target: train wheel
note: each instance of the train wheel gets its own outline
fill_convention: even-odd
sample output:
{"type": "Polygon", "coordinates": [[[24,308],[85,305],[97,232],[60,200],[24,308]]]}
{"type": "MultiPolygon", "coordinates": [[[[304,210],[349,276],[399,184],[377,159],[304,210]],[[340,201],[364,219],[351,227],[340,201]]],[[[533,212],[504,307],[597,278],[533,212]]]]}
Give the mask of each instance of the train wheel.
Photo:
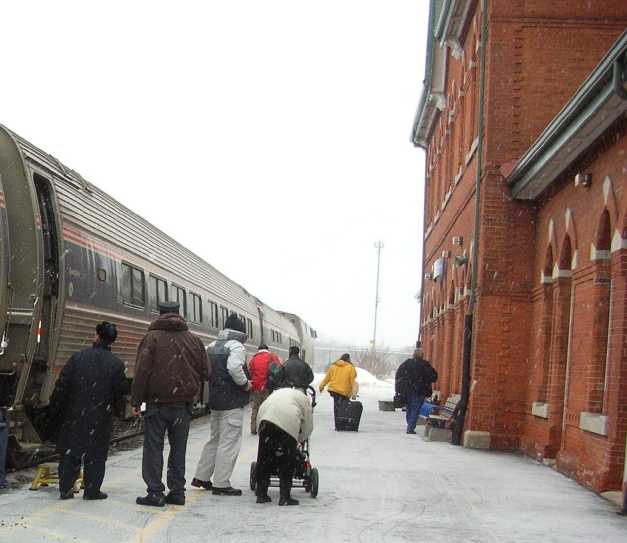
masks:
{"type": "Polygon", "coordinates": [[[254,460],[251,464],[250,473],[250,477],[249,482],[251,491],[255,491],[256,489],[257,482],[256,473],[257,464],[254,460]]]}
{"type": "Polygon", "coordinates": [[[312,498],[316,498],[318,494],[319,480],[319,474],[317,468],[312,468],[311,470],[310,479],[311,483],[310,484],[310,493],[312,498]]]}

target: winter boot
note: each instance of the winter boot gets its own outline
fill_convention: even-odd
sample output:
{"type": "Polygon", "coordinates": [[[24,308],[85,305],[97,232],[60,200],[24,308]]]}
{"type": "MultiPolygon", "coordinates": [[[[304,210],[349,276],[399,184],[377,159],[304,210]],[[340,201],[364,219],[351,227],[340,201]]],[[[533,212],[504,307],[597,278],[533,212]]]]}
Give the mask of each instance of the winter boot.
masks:
{"type": "Polygon", "coordinates": [[[284,485],[282,484],[280,488],[280,495],[279,506],[286,506],[299,505],[299,501],[295,499],[291,498],[291,485],[284,485]]]}
{"type": "Polygon", "coordinates": [[[257,491],[257,498],[256,503],[261,504],[271,502],[271,499],[268,494],[268,485],[269,487],[267,480],[262,482],[258,482],[257,491]]]}

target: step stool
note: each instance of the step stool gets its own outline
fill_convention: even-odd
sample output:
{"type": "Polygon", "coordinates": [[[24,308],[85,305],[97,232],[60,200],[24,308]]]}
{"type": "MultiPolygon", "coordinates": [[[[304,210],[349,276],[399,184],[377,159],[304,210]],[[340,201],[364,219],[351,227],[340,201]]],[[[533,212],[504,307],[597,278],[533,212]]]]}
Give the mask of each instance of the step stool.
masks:
{"type": "MultiPolygon", "coordinates": [[[[30,490],[37,490],[41,487],[46,487],[52,484],[58,484],[59,477],[58,476],[58,465],[54,463],[44,463],[38,465],[35,477],[31,484],[30,490]]],[[[83,470],[81,469],[78,477],[74,485],[74,493],[79,492],[80,489],[84,488],[83,477],[83,470]]]]}

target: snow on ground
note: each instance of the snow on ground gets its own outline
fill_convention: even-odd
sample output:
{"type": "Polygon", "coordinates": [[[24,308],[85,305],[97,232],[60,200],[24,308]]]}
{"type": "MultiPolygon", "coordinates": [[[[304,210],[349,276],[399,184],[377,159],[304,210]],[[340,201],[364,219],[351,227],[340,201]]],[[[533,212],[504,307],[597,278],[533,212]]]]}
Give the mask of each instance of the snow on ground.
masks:
{"type": "MultiPolygon", "coordinates": [[[[496,543],[591,543],[625,543],[627,539],[627,518],[617,516],[613,505],[542,464],[518,455],[466,449],[447,444],[425,442],[420,435],[405,435],[403,413],[377,411],[377,387],[362,386],[360,398],[365,406],[360,433],[333,432],[331,400],[327,393],[319,395],[311,446],[312,463],[320,470],[320,493],[316,500],[298,488],[292,494],[301,500],[300,507],[277,507],[278,489],[270,489],[273,504],[257,505],[248,485],[250,462],[256,458],[256,439],[248,433],[248,415],[245,419],[242,449],[231,483],[245,490],[242,497],[219,497],[202,490],[188,490],[186,507],[169,506],[162,510],[138,506],[133,502],[145,491],[141,476],[141,449],[118,453],[109,459],[104,487],[111,498],[102,502],[87,502],[80,499],[59,501],[56,486],[31,493],[27,486],[0,494],[0,542],[165,543],[235,542],[239,543],[318,542],[399,543],[421,541],[432,543],[478,542],[496,543]]],[[[188,478],[192,477],[201,449],[210,432],[206,422],[192,428],[188,449],[188,478]]]]}

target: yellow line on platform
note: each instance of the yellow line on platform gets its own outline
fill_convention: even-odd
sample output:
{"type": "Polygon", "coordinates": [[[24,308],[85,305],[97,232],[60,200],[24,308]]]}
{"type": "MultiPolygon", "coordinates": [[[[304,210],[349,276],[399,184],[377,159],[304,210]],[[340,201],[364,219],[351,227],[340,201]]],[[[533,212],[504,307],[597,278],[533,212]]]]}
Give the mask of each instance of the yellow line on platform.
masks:
{"type": "MultiPolygon", "coordinates": [[[[151,521],[147,523],[144,527],[139,529],[135,536],[128,540],[129,543],[144,543],[145,539],[158,533],[167,527],[173,519],[175,517],[180,513],[185,511],[185,506],[169,506],[168,510],[163,512],[158,512],[151,521]]],[[[200,498],[203,494],[203,492],[195,492],[186,499],[186,505],[192,505],[200,500],[200,498]]]]}

